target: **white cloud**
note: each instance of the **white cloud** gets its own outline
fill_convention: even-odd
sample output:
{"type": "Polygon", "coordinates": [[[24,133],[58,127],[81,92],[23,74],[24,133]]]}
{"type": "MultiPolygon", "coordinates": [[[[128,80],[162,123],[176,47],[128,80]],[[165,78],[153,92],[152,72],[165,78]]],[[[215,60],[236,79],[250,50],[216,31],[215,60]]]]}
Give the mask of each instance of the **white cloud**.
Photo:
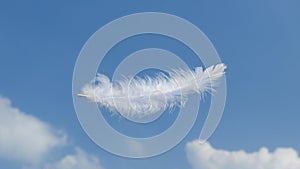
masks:
{"type": "Polygon", "coordinates": [[[31,115],[25,113],[16,108],[12,107],[10,99],[0,97],[0,158],[18,161],[24,163],[23,169],[34,169],[38,168],[51,169],[103,169],[100,164],[98,158],[85,152],[81,148],[76,148],[76,153],[74,154],[64,156],[63,158],[52,164],[41,163],[45,155],[49,154],[53,148],[61,146],[66,143],[66,134],[58,130],[54,130],[51,126],[31,115]]]}
{"type": "Polygon", "coordinates": [[[25,113],[16,108],[12,107],[10,100],[6,98],[0,97],[0,158],[19,161],[32,164],[40,162],[45,155],[53,148],[64,144],[66,139],[66,135],[62,132],[55,130],[48,125],[44,122],[33,116],[25,113]]]}
{"type": "Polygon", "coordinates": [[[219,150],[214,148],[208,143],[203,144],[198,141],[194,141],[187,144],[186,148],[188,160],[194,169],[300,169],[300,159],[297,153],[294,149],[290,148],[278,148],[273,152],[269,152],[267,148],[262,148],[256,152],[248,153],[244,151],[233,151],[219,150]]]}
{"type": "Polygon", "coordinates": [[[49,165],[46,165],[45,169],[103,169],[101,168],[99,160],[95,156],[88,154],[81,149],[80,148],[76,148],[76,153],[71,155],[67,155],[59,161],[57,163],[49,165]]]}

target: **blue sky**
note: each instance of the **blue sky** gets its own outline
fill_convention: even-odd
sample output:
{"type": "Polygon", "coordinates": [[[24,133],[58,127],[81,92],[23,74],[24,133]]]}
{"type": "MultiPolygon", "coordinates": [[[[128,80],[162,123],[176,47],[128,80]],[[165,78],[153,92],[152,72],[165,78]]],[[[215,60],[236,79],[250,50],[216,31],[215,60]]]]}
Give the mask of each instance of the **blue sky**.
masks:
{"type": "MultiPolygon", "coordinates": [[[[185,144],[196,139],[204,119],[200,117],[197,121],[199,127],[195,127],[182,143],[170,151],[162,155],[148,159],[135,160],[116,156],[101,149],[90,140],[82,129],[76,117],[72,101],[72,73],[78,55],[86,40],[97,30],[110,21],[129,14],[148,11],[174,14],[191,22],[202,30],[212,42],[217,50],[223,62],[228,65],[226,77],[228,94],[224,114],[220,125],[209,141],[214,147],[231,151],[243,149],[248,152],[255,151],[264,146],[272,150],[278,147],[290,147],[300,152],[300,136],[297,130],[300,126],[299,102],[300,90],[299,66],[300,58],[299,46],[300,42],[299,2],[295,0],[279,1],[261,1],[257,0],[251,1],[173,1],[169,0],[161,1],[154,0],[144,1],[112,1],[14,1],[0,2],[0,95],[11,100],[12,106],[45,122],[57,129],[62,129],[68,136],[68,144],[60,150],[55,150],[52,156],[47,158],[52,161],[74,151],[74,147],[78,147],[98,158],[104,169],[172,168],[176,169],[191,168],[186,157],[185,144]]],[[[181,55],[193,55],[178,43],[155,37],[136,37],[121,44],[111,54],[121,58],[126,54],[145,47],[158,47],[170,50],[181,55]]],[[[20,168],[22,162],[15,163],[11,158],[0,158],[0,168],[20,168]]],[[[98,68],[110,74],[115,63],[107,58],[104,68],[98,68]]],[[[202,62],[195,62],[192,57],[186,57],[185,60],[193,66],[202,62]]],[[[201,112],[208,110],[205,102],[201,112]]]]}

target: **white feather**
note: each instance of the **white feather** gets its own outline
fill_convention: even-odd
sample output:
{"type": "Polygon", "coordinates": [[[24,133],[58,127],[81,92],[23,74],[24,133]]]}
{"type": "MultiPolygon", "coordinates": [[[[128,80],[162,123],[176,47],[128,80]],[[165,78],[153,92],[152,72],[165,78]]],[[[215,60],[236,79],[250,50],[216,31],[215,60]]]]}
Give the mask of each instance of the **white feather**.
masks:
{"type": "Polygon", "coordinates": [[[97,74],[96,78],[82,88],[82,92],[79,96],[85,97],[91,101],[96,103],[108,109],[112,112],[118,112],[124,115],[130,116],[145,115],[165,110],[169,108],[173,108],[176,106],[184,106],[189,94],[196,93],[202,95],[207,92],[211,93],[215,91],[219,79],[223,76],[226,65],[222,64],[217,64],[217,65],[209,67],[203,71],[202,67],[198,67],[194,70],[185,70],[181,69],[168,72],[169,76],[161,73],[154,77],[147,76],[144,78],[129,78],[114,82],[111,82],[109,78],[102,74],[97,74]]]}

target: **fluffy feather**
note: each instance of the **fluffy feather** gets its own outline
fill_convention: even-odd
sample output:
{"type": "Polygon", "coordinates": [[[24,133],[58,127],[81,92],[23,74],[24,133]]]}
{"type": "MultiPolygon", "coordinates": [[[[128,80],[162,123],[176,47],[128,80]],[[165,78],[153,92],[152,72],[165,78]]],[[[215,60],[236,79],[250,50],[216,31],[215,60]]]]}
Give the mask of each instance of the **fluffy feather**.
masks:
{"type": "Polygon", "coordinates": [[[222,64],[217,64],[217,65],[208,67],[204,72],[202,67],[198,67],[193,70],[182,70],[184,69],[173,70],[166,75],[161,73],[154,77],[147,76],[144,78],[126,78],[122,80],[114,82],[111,82],[109,78],[102,74],[97,74],[94,80],[87,84],[82,89],[82,94],[77,94],[80,96],[85,97],[91,101],[96,103],[108,109],[112,112],[118,112],[124,115],[134,116],[145,115],[165,110],[169,108],[173,108],[176,106],[184,106],[185,103],[189,94],[196,93],[202,95],[207,92],[211,93],[215,92],[215,88],[218,84],[218,80],[223,76],[226,65],[222,64]]]}

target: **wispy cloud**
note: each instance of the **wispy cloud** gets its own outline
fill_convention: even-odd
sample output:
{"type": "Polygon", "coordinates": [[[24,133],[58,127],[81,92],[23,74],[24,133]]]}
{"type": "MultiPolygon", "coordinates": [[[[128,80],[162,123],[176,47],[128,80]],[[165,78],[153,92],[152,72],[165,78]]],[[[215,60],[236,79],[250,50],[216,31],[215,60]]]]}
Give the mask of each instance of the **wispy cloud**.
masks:
{"type": "Polygon", "coordinates": [[[214,148],[208,143],[201,144],[200,141],[194,141],[187,144],[186,148],[188,160],[194,169],[300,169],[300,159],[297,153],[298,152],[291,148],[277,148],[274,152],[270,152],[267,148],[262,148],[256,152],[248,153],[242,150],[240,151],[233,151],[219,150],[214,148]]]}
{"type": "Polygon", "coordinates": [[[76,153],[67,155],[57,162],[53,164],[49,164],[45,165],[44,169],[103,169],[100,164],[99,159],[95,156],[87,153],[83,150],[79,148],[76,148],[76,153]]]}
{"type": "Polygon", "coordinates": [[[66,141],[66,134],[61,131],[53,129],[51,126],[35,117],[31,115],[25,113],[16,108],[12,107],[10,100],[6,98],[0,97],[0,157],[7,159],[17,160],[28,163],[38,163],[52,148],[64,145],[66,141]]]}

